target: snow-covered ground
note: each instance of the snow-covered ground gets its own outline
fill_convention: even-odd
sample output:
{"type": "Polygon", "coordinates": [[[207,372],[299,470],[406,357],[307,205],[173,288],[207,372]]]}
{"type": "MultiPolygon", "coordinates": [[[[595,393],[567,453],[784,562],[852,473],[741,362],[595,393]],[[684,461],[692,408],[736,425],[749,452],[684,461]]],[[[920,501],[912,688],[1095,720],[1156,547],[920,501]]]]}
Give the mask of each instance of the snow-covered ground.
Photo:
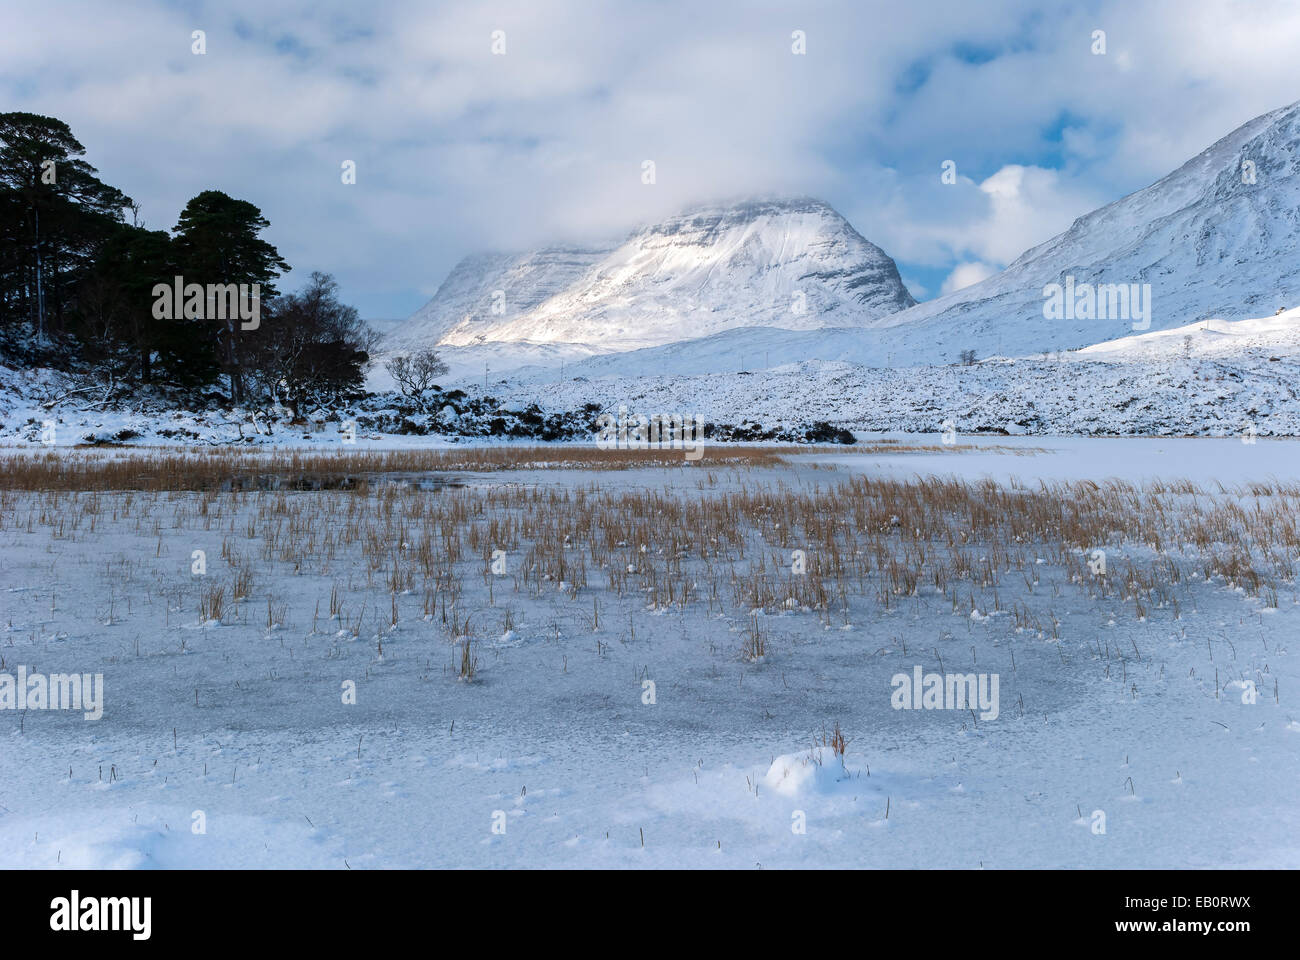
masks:
{"type": "MultiPolygon", "coordinates": [[[[766,426],[823,419],[857,432],[901,431],[938,434],[949,420],[957,433],[1243,436],[1249,434],[1300,437],[1300,308],[1270,318],[1224,321],[1138,335],[1080,350],[1013,358],[990,358],[970,366],[947,365],[898,368],[856,360],[814,360],[782,364],[784,331],[770,331],[776,342],[754,336],[743,355],[732,342],[701,342],[698,356],[685,343],[666,349],[600,357],[570,365],[562,381],[556,371],[519,372],[491,385],[492,394],[509,405],[536,398],[553,409],[573,409],[587,402],[650,412],[682,411],[724,423],[756,421],[766,426]],[[741,355],[751,360],[742,371],[736,365],[741,355]],[[725,359],[734,366],[724,373],[717,365],[725,359]],[[685,369],[699,371],[676,373],[678,354],[685,369]]],[[[854,342],[864,335],[840,332],[854,342]]]]}
{"type": "MultiPolygon", "coordinates": [[[[1002,440],[970,446],[962,436],[952,448],[865,455],[816,453],[769,467],[507,472],[463,477],[465,488],[278,493],[0,493],[0,671],[103,673],[103,719],[87,722],[78,711],[0,710],[0,866],[465,866],[765,867],[1300,866],[1295,786],[1300,776],[1300,668],[1289,653],[1300,622],[1295,576],[1265,569],[1268,554],[1296,559],[1297,458],[1289,441],[1002,440]],[[998,480],[977,497],[1024,496],[1055,480],[1189,478],[1197,486],[1133,492],[1133,503],[1160,502],[1140,537],[1089,544],[1106,550],[1112,587],[1086,576],[1088,553],[1015,538],[981,539],[999,510],[941,519],[917,509],[903,486],[871,508],[836,498],[843,485],[918,474],[998,480]],[[894,709],[894,679],[915,669],[999,676],[997,718],[957,709],[894,709]],[[889,564],[924,552],[932,566],[954,546],[908,530],[914,516],[946,526],[973,571],[942,590],[924,576],[909,594],[881,587],[889,564]],[[812,543],[860,543],[864,565],[819,609],[789,569],[792,549],[807,549],[810,570],[829,561],[812,543]],[[1245,550],[1277,595],[1204,573],[1233,550],[1238,523],[1253,531],[1245,550]],[[1198,511],[1218,512],[1224,544],[1167,538],[1198,511]],[[574,535],[556,555],[532,550],[536,537],[570,523],[574,535]],[[213,586],[227,588],[223,618],[200,618],[200,597],[213,586]],[[746,590],[757,582],[802,598],[755,605],[746,590]],[[768,497],[723,521],[710,511],[737,497],[768,497]],[[465,636],[479,664],[472,682],[457,678],[465,636]],[[824,742],[838,724],[849,741],[842,762],[824,742]],[[807,498],[808,511],[782,514],[784,494],[807,498]],[[252,578],[243,601],[229,597],[241,569],[252,578]],[[448,524],[461,530],[460,559],[452,559],[448,524]],[[495,548],[505,550],[503,575],[489,572],[495,548]],[[193,573],[194,550],[205,551],[206,572],[193,573]],[[1290,482],[1249,490],[1245,480],[1290,482]]],[[[1067,518],[1091,495],[1088,487],[1057,488],[1049,502],[1067,518]]]]}
{"type": "MultiPolygon", "coordinates": [[[[572,414],[591,403],[614,413],[624,405],[632,413],[698,416],[713,424],[759,423],[764,429],[793,428],[821,420],[847,428],[860,437],[896,431],[938,437],[946,431],[959,437],[983,434],[1254,437],[1300,437],[1300,307],[1267,318],[1194,324],[1173,330],[1149,332],[1079,350],[1016,358],[990,358],[974,364],[892,368],[857,359],[783,363],[787,336],[806,336],[805,332],[754,330],[745,354],[725,335],[653,350],[589,357],[559,366],[556,353],[542,353],[501,344],[448,350],[453,367],[446,386],[461,386],[470,397],[492,396],[493,409],[522,411],[535,404],[547,415],[572,414]],[[478,366],[490,356],[487,378],[478,366]],[[739,364],[747,369],[723,370],[723,364],[739,364]]],[[[117,442],[147,445],[254,442],[273,445],[322,447],[342,442],[349,419],[363,424],[353,434],[361,445],[425,445],[442,442],[431,436],[387,435],[366,425],[401,397],[383,393],[305,427],[268,411],[190,411],[144,401],[125,407],[95,403],[63,376],[46,370],[0,370],[0,446],[40,446],[46,421],[54,424],[53,445],[117,442]]],[[[819,337],[849,349],[863,334],[852,331],[819,331],[819,337]]],[[[392,390],[386,374],[378,364],[371,372],[371,390],[392,390]]]]}

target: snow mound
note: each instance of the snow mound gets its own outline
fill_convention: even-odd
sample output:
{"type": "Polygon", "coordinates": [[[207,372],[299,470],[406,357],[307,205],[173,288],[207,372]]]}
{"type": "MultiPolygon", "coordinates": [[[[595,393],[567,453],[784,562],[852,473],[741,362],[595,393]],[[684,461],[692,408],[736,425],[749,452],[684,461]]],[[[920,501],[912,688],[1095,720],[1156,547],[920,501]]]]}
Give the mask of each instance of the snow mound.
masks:
{"type": "Polygon", "coordinates": [[[827,794],[837,792],[842,784],[852,778],[841,758],[836,756],[830,748],[816,747],[809,751],[778,756],[772,763],[763,779],[763,784],[768,789],[786,796],[800,796],[812,794],[827,794]]]}
{"type": "Polygon", "coordinates": [[[319,868],[343,867],[342,856],[330,838],[299,820],[234,813],[213,808],[203,811],[174,806],[99,804],[91,811],[80,810],[0,819],[0,869],[25,868],[103,870],[278,867],[319,868]],[[196,832],[195,824],[202,821],[202,832],[196,832]]]}

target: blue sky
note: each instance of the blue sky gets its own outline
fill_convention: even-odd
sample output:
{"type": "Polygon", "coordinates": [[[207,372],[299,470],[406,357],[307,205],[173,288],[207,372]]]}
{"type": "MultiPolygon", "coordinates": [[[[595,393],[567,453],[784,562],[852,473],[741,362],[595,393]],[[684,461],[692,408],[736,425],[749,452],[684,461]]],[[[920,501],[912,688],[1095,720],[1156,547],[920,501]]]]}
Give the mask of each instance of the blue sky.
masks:
{"type": "Polygon", "coordinates": [[[1294,0],[1206,0],[1078,3],[982,2],[634,2],[621,0],[444,3],[264,2],[47,2],[6,8],[0,39],[0,94],[7,107],[57,116],[70,124],[104,177],[140,201],[149,226],[171,228],[186,199],[204,189],[220,189],[258,204],[273,223],[268,237],[295,268],[282,285],[292,289],[314,268],[333,272],[365,317],[404,317],[425,302],[457,259],[470,252],[607,238],[697,201],[753,194],[806,194],[825,198],[898,261],[905,280],[921,300],[979,279],[1067,227],[1075,217],[1159,178],[1246,120],[1300,98],[1293,56],[1300,40],[1300,4],[1294,0]],[[341,165],[356,162],[356,184],[341,183],[341,165]],[[656,164],[655,185],[641,183],[643,161],[656,164]],[[205,31],[206,53],[193,53],[192,31],[205,31]],[[955,163],[957,183],[941,183],[942,164],[955,163]],[[492,32],[504,31],[505,54],[492,53],[492,32]],[[1095,30],[1106,31],[1106,53],[1093,53],[1095,30]],[[806,54],[791,50],[795,30],[805,33],[806,54]]]}

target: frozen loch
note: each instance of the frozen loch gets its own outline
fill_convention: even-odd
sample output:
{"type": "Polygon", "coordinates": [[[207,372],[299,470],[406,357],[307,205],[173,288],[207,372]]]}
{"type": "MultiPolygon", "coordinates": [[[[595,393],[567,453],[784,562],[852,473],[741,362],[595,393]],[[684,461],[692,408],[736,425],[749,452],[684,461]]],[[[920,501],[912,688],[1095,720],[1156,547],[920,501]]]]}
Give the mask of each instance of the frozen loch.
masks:
{"type": "MultiPolygon", "coordinates": [[[[1296,711],[1300,478],[1294,441],[1005,438],[944,443],[881,436],[847,448],[705,448],[702,457],[586,447],[469,447],[440,455],[439,484],[411,482],[419,463],[387,464],[348,487],[225,488],[204,482],[203,454],[147,450],[10,455],[0,505],[0,862],[5,866],[173,867],[178,866],[868,866],[872,867],[1297,866],[1295,785],[1300,775],[1300,714],[1296,711]]],[[[281,454],[245,453],[241,469],[274,475],[281,454]]]]}

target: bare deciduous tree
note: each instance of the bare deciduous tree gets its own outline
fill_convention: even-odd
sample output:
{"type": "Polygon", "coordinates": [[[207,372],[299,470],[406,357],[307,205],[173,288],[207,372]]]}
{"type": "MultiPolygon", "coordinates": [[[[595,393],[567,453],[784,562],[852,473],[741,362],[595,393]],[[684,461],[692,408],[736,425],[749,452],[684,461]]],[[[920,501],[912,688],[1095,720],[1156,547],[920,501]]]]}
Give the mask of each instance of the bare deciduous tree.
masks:
{"type": "Polygon", "coordinates": [[[418,402],[422,402],[423,394],[433,387],[437,378],[448,372],[448,367],[433,349],[426,348],[409,355],[404,354],[395,356],[388,361],[385,366],[403,394],[418,402]]]}

